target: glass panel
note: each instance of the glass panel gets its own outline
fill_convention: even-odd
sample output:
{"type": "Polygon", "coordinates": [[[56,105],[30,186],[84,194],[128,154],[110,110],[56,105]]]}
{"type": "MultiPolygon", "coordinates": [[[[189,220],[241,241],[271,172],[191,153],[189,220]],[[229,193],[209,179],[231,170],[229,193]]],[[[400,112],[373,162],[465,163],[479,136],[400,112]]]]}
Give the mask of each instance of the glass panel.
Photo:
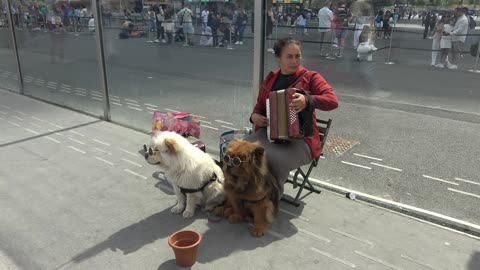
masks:
{"type": "MultiPolygon", "coordinates": [[[[332,112],[317,111],[317,116],[322,119],[333,118],[333,123],[324,152],[326,157],[312,173],[313,178],[373,195],[382,198],[411,205],[475,223],[480,225],[480,216],[476,208],[480,194],[478,156],[480,150],[479,137],[473,128],[479,124],[480,102],[480,75],[467,71],[473,69],[475,58],[469,54],[470,46],[478,41],[479,30],[470,30],[466,42],[461,44],[457,69],[441,68],[431,66],[433,37],[429,29],[425,38],[421,15],[425,20],[427,13],[413,7],[398,5],[394,8],[371,6],[367,1],[356,1],[347,5],[346,19],[340,23],[339,3],[324,7],[324,1],[311,1],[312,4],[278,4],[267,1],[271,8],[272,20],[271,31],[267,15],[267,31],[273,40],[289,37],[302,41],[302,65],[311,70],[318,71],[334,89],[339,99],[340,107],[332,112]],[[329,8],[333,13],[333,31],[321,30],[329,20],[329,8]],[[295,19],[304,14],[308,27],[302,30],[302,19],[295,19]],[[377,27],[375,17],[381,11],[377,27]],[[338,40],[345,36],[345,46],[338,40]]],[[[266,49],[273,47],[267,36],[265,55],[265,74],[279,67],[273,54],[266,49]]],[[[452,65],[455,60],[451,49],[447,59],[452,65]]],[[[440,20],[429,19],[433,27],[440,20]]],[[[441,17],[443,13],[428,16],[441,17]]]]}
{"type": "Polygon", "coordinates": [[[8,89],[19,92],[18,73],[17,64],[15,59],[11,33],[9,27],[8,16],[6,6],[7,5],[5,0],[1,0],[0,3],[1,10],[0,15],[0,59],[2,59],[0,62],[0,88],[8,89]]]}
{"type": "Polygon", "coordinates": [[[214,1],[204,4],[197,1],[188,6],[188,10],[183,10],[180,1],[158,6],[153,2],[145,2],[143,9],[140,1],[121,1],[121,5],[115,2],[103,2],[103,18],[106,23],[104,40],[106,55],[108,79],[111,97],[111,110],[112,120],[145,130],[150,130],[153,110],[165,112],[174,111],[190,112],[199,116],[202,122],[201,137],[212,151],[217,151],[219,135],[224,131],[251,126],[248,121],[252,108],[252,88],[253,42],[250,22],[253,2],[246,6],[247,17],[240,26],[245,29],[242,44],[239,33],[229,36],[229,29],[234,30],[233,18],[241,9],[223,1],[214,1]],[[203,9],[208,7],[209,15],[202,18],[203,9]],[[218,41],[213,39],[210,35],[211,31],[218,36],[218,41]],[[180,27],[179,19],[185,22],[180,27]],[[186,44],[186,38],[191,42],[186,44]]]}
{"type": "Polygon", "coordinates": [[[34,96],[52,102],[100,116],[103,115],[103,104],[101,100],[102,93],[99,86],[95,34],[89,30],[87,26],[91,18],[91,6],[89,2],[81,2],[84,4],[71,3],[64,1],[45,1],[22,5],[18,4],[17,8],[22,16],[19,16],[19,22],[16,30],[20,61],[25,83],[25,94],[34,96]]]}

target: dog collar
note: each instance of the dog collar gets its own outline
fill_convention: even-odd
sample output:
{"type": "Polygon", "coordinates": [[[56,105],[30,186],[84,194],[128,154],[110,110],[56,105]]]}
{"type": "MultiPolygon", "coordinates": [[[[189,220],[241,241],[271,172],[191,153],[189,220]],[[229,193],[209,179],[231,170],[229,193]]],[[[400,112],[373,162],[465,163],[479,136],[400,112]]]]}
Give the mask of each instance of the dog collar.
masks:
{"type": "Polygon", "coordinates": [[[202,187],[195,189],[184,188],[179,186],[181,193],[185,195],[188,193],[192,193],[199,192],[203,191],[207,185],[218,180],[218,178],[216,174],[214,172],[212,176],[202,187]]]}
{"type": "Polygon", "coordinates": [[[254,200],[243,199],[242,201],[245,203],[245,202],[249,203],[253,203],[254,204],[262,201],[266,199],[267,197],[267,195],[266,195],[260,199],[254,200]]]}

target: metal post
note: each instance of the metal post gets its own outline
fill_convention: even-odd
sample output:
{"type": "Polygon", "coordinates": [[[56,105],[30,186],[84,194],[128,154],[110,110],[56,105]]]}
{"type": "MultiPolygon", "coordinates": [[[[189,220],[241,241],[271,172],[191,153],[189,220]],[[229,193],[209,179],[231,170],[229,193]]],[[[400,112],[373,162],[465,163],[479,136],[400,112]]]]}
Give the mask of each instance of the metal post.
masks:
{"type": "Polygon", "coordinates": [[[261,1],[254,1],[254,22],[253,20],[254,27],[254,39],[253,41],[254,45],[253,60],[253,74],[252,97],[252,101],[254,105],[257,98],[260,85],[263,80],[264,75],[265,39],[265,1],[263,0],[261,1]]]}
{"type": "Polygon", "coordinates": [[[474,69],[472,70],[468,70],[471,72],[476,73],[480,73],[480,70],[476,69],[478,68],[478,64],[480,55],[480,39],[479,42],[477,44],[477,50],[475,62],[474,69]]]}
{"type": "Polygon", "coordinates": [[[229,38],[229,44],[227,46],[227,50],[233,50],[234,48],[232,44],[232,39],[231,41],[232,35],[232,28],[231,23],[228,24],[229,38]]]}
{"type": "Polygon", "coordinates": [[[16,60],[17,64],[18,79],[19,85],[19,93],[23,95],[24,95],[24,87],[23,76],[21,68],[19,56],[18,51],[18,47],[17,47],[15,27],[13,17],[11,13],[11,5],[10,0],[6,0],[7,6],[7,14],[9,23],[8,23],[11,33],[11,41],[13,46],[14,52],[14,56],[16,60]]]}
{"type": "Polygon", "coordinates": [[[396,21],[394,21],[394,25],[392,29],[392,32],[390,34],[390,40],[388,53],[386,62],[385,63],[385,64],[390,65],[394,64],[394,62],[390,61],[391,51],[393,36],[394,30],[396,26],[396,21]]]}
{"type": "Polygon", "coordinates": [[[111,121],[110,110],[109,93],[107,73],[106,70],[106,63],[104,50],[103,29],[103,23],[101,19],[101,12],[100,7],[99,0],[92,0],[94,12],[93,12],[95,23],[95,30],[97,33],[96,37],[97,57],[98,68],[100,81],[100,86],[105,98],[104,103],[104,114],[103,119],[107,121],[111,121]]]}

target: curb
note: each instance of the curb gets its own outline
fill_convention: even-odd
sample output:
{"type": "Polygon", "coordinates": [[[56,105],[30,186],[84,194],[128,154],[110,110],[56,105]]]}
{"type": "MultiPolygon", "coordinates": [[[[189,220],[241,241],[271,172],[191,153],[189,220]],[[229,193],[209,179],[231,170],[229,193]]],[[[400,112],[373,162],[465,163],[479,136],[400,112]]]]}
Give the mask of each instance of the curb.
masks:
{"type": "MultiPolygon", "coordinates": [[[[478,225],[461,220],[438,213],[413,206],[385,199],[336,185],[313,178],[309,178],[310,182],[314,185],[327,190],[346,196],[355,200],[361,201],[375,205],[397,212],[423,220],[459,231],[468,234],[478,237],[480,237],[480,225],[478,225]]],[[[290,174],[291,178],[293,177],[292,171],[290,174]]],[[[303,179],[300,174],[298,178],[303,179]]]]}

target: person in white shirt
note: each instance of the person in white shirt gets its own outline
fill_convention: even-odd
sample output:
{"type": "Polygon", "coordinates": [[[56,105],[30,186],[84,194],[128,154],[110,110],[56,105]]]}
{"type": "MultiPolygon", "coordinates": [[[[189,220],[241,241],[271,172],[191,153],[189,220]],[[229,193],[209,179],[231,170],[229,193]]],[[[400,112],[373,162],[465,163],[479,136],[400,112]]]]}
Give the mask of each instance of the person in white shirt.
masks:
{"type": "MultiPolygon", "coordinates": [[[[452,36],[450,35],[442,35],[440,40],[440,44],[441,54],[440,60],[436,67],[443,68],[444,68],[446,64],[448,66],[447,58],[451,48],[452,48],[452,36]]],[[[450,33],[452,30],[454,26],[454,18],[450,18],[445,15],[441,18],[444,22],[443,31],[441,32],[446,33],[450,33]]]]}
{"type": "Polygon", "coordinates": [[[205,7],[201,14],[202,20],[202,31],[205,31],[208,23],[209,12],[208,7],[205,7]]]}
{"type": "Polygon", "coordinates": [[[91,33],[93,33],[95,30],[95,23],[93,15],[88,22],[88,28],[91,33]]]}
{"type": "Polygon", "coordinates": [[[186,36],[184,46],[189,46],[193,45],[192,38],[194,31],[193,24],[192,24],[194,16],[189,4],[185,4],[184,8],[181,9],[177,14],[177,16],[182,23],[183,27],[183,31],[186,36]]]}
{"type": "Polygon", "coordinates": [[[323,56],[328,56],[328,53],[323,49],[327,47],[322,45],[327,39],[327,43],[331,40],[330,36],[331,32],[331,26],[333,19],[333,13],[330,9],[331,1],[327,0],[324,5],[324,7],[320,9],[318,13],[319,25],[319,32],[321,33],[320,46],[320,55],[323,56]]]}
{"type": "Polygon", "coordinates": [[[457,7],[454,12],[454,16],[456,17],[456,22],[454,26],[452,31],[444,34],[445,35],[450,35],[452,36],[451,40],[452,44],[452,58],[451,60],[452,64],[446,66],[450,69],[457,69],[461,52],[464,47],[464,44],[466,40],[468,29],[468,19],[465,15],[467,9],[463,7],[457,7]]]}

